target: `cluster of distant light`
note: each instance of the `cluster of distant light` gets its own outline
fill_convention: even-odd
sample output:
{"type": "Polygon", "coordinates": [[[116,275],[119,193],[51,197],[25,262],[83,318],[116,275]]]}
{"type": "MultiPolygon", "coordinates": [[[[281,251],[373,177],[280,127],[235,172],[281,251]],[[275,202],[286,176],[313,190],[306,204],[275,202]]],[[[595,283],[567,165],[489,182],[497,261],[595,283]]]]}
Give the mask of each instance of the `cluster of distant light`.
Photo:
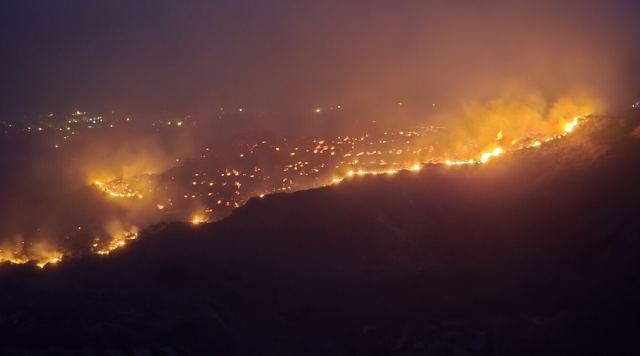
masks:
{"type": "MultiPolygon", "coordinates": [[[[13,132],[19,132],[29,134],[52,134],[55,138],[50,147],[60,149],[70,140],[84,132],[121,127],[132,124],[134,120],[131,116],[119,115],[114,112],[107,114],[91,114],[85,111],[77,110],[71,113],[61,115],[50,113],[26,120],[22,120],[14,122],[0,121],[0,129],[6,133],[13,132]]],[[[190,114],[185,116],[171,119],[157,120],[150,122],[144,120],[136,121],[141,125],[149,125],[148,128],[156,130],[169,129],[177,129],[188,126],[195,127],[196,122],[190,114]]],[[[244,114],[251,110],[243,107],[231,108],[220,107],[216,117],[221,120],[227,115],[244,114]]],[[[310,111],[316,114],[320,114],[326,111],[337,111],[342,109],[341,105],[324,108],[316,107],[310,111]]]]}
{"type": "MultiPolygon", "coordinates": [[[[559,139],[573,132],[585,117],[579,116],[566,123],[560,134],[534,140],[520,141],[512,140],[508,146],[502,143],[502,131],[497,133],[495,146],[473,157],[460,160],[446,159],[434,159],[434,147],[421,139],[439,132],[440,128],[429,126],[410,131],[385,131],[381,133],[306,140],[278,139],[274,141],[262,140],[253,143],[247,142],[234,153],[228,149],[220,152],[208,147],[195,159],[176,159],[177,167],[142,184],[140,179],[117,179],[94,181],[95,187],[110,198],[127,201],[131,200],[156,207],[158,213],[188,221],[197,225],[222,218],[253,197],[262,197],[273,192],[285,192],[335,184],[355,176],[378,175],[393,175],[402,170],[420,172],[426,164],[440,164],[449,166],[470,165],[484,165],[508,152],[539,147],[546,142],[559,139]],[[226,158],[226,163],[218,162],[221,157],[226,158]]],[[[137,230],[121,229],[105,239],[95,238],[92,247],[93,252],[104,255],[124,246],[138,236],[137,230]]],[[[14,253],[10,259],[0,254],[0,262],[24,263],[35,258],[42,267],[48,263],[57,263],[63,256],[60,252],[45,258],[19,257],[14,253]]],[[[176,122],[167,122],[163,125],[183,125],[176,122]]]]}
{"type": "Polygon", "coordinates": [[[75,136],[84,130],[92,129],[113,128],[119,125],[129,123],[133,120],[129,117],[121,118],[113,116],[106,117],[102,115],[89,115],[87,112],[77,111],[71,114],[62,116],[57,116],[52,113],[50,113],[44,117],[40,117],[34,120],[28,120],[20,124],[2,122],[6,133],[8,128],[14,131],[26,133],[37,133],[41,134],[50,133],[56,135],[56,143],[53,144],[53,148],[60,148],[62,144],[75,136]]]}
{"type": "MultiPolygon", "coordinates": [[[[119,116],[113,111],[109,115],[101,114],[91,114],[85,111],[77,110],[71,113],[59,115],[51,112],[25,121],[22,119],[16,122],[0,121],[0,128],[9,129],[20,132],[29,133],[35,133],[56,132],[60,133],[63,140],[67,140],[79,133],[79,130],[86,129],[94,129],[113,128],[135,121],[129,116],[119,116]]],[[[168,127],[174,127],[178,128],[195,123],[191,115],[187,115],[179,118],[152,121],[149,126],[157,128],[168,127]]],[[[220,107],[217,116],[221,120],[226,115],[237,113],[245,114],[248,110],[244,107],[230,108],[220,107]]],[[[318,114],[328,111],[335,111],[343,109],[341,105],[336,105],[325,108],[319,107],[312,108],[313,113],[318,114]]]]}
{"type": "Polygon", "coordinates": [[[45,135],[51,139],[51,147],[55,149],[60,149],[77,137],[101,130],[109,130],[118,128],[129,127],[135,122],[139,125],[148,125],[146,129],[152,129],[156,130],[165,129],[179,128],[193,122],[192,117],[187,115],[183,118],[170,120],[154,121],[150,123],[141,121],[135,121],[132,117],[124,115],[119,115],[114,112],[107,114],[90,114],[86,112],[78,110],[70,114],[62,115],[56,115],[52,113],[27,120],[22,120],[18,123],[14,122],[0,121],[0,130],[7,134],[21,133],[31,135],[45,135]]]}

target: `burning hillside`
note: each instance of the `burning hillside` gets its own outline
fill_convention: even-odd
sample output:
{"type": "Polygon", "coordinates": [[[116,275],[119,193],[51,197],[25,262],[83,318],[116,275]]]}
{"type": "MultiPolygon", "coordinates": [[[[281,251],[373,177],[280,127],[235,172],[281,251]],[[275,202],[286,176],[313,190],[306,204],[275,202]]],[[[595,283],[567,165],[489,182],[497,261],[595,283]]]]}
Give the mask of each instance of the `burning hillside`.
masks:
{"type": "Polygon", "coordinates": [[[336,185],[288,194],[275,194],[251,200],[221,222],[195,228],[187,223],[166,224],[141,232],[136,242],[107,259],[87,255],[41,272],[24,266],[7,266],[0,273],[4,301],[0,329],[8,340],[2,347],[23,350],[76,350],[80,338],[99,350],[104,346],[127,350],[143,346],[151,350],[170,348],[177,353],[256,354],[309,354],[321,349],[329,353],[368,354],[372,348],[400,355],[425,353],[450,354],[459,349],[470,354],[564,354],[613,353],[636,348],[634,321],[640,313],[635,302],[639,295],[635,276],[640,249],[637,218],[640,140],[632,133],[637,121],[590,117],[562,139],[502,155],[486,164],[455,166],[429,164],[420,173],[399,171],[391,180],[384,176],[354,177],[336,185]]]}
{"type": "Polygon", "coordinates": [[[143,355],[506,355],[640,355],[636,340],[640,328],[622,328],[640,319],[638,271],[640,258],[639,188],[640,172],[640,107],[640,0],[346,1],[174,1],[58,1],[0,1],[0,93],[0,355],[138,354],[143,355]]]}
{"type": "MultiPolygon", "coordinates": [[[[175,166],[161,173],[123,176],[112,179],[94,179],[92,185],[116,210],[124,212],[106,220],[99,228],[79,225],[67,233],[68,239],[86,241],[89,245],[79,251],[107,254],[137,238],[139,226],[165,221],[188,221],[196,225],[222,219],[252,198],[280,192],[290,192],[340,183],[355,176],[378,175],[390,176],[402,171],[418,172],[429,166],[487,165],[501,156],[524,150],[535,149],[551,142],[559,140],[570,134],[589,119],[584,107],[578,107],[568,117],[564,116],[553,121],[554,130],[545,132],[511,132],[506,128],[497,130],[490,139],[484,138],[467,144],[465,152],[451,153],[444,143],[451,140],[450,131],[441,127],[425,125],[408,131],[378,130],[358,135],[303,139],[287,137],[251,140],[237,140],[228,145],[205,147],[196,158],[176,159],[175,166]],[[469,147],[477,147],[478,153],[458,159],[469,151],[469,147]]],[[[3,262],[23,263],[35,260],[39,266],[57,262],[65,256],[79,254],[75,249],[58,250],[54,246],[48,251],[31,252],[32,246],[7,246],[0,251],[3,262]]]]}

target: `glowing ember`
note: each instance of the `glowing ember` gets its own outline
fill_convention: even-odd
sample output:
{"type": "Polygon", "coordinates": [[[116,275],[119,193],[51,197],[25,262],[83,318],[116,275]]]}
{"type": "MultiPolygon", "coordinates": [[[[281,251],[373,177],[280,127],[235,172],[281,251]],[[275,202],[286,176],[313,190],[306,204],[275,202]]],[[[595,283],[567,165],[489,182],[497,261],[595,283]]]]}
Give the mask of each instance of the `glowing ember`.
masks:
{"type": "Polygon", "coordinates": [[[207,218],[202,215],[197,215],[192,217],[191,222],[194,225],[199,225],[207,222],[207,218]]]}

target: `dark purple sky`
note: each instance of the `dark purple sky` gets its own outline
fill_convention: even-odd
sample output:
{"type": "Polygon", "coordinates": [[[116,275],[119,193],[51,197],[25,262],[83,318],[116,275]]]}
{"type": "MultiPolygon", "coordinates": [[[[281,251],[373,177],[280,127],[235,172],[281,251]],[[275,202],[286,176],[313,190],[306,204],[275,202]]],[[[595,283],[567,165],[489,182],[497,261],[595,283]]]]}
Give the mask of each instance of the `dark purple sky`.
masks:
{"type": "Polygon", "coordinates": [[[633,0],[508,1],[504,0],[470,1],[337,0],[305,1],[231,0],[227,1],[111,0],[106,1],[66,0],[19,0],[0,3],[1,91],[0,111],[3,115],[78,109],[93,110],[117,109],[151,114],[162,113],[207,112],[220,105],[236,105],[271,111],[292,111],[333,104],[372,106],[401,99],[424,103],[454,101],[462,97],[492,95],[509,85],[526,87],[555,95],[576,86],[593,86],[624,102],[640,94],[638,68],[640,61],[640,6],[633,0]]]}

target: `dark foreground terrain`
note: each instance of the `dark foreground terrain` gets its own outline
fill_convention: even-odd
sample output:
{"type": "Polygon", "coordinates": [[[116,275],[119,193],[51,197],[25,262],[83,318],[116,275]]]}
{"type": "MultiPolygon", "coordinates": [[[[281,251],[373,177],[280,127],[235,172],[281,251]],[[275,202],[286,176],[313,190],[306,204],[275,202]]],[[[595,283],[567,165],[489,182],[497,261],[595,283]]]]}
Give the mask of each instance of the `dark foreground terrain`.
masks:
{"type": "Polygon", "coordinates": [[[108,257],[86,257],[41,270],[31,266],[0,266],[0,355],[390,355],[607,355],[640,353],[640,143],[636,120],[596,118],[566,140],[499,159],[485,167],[428,167],[419,174],[406,172],[392,177],[357,178],[332,187],[253,200],[222,222],[195,228],[181,223],[150,227],[136,243],[108,257]]]}

